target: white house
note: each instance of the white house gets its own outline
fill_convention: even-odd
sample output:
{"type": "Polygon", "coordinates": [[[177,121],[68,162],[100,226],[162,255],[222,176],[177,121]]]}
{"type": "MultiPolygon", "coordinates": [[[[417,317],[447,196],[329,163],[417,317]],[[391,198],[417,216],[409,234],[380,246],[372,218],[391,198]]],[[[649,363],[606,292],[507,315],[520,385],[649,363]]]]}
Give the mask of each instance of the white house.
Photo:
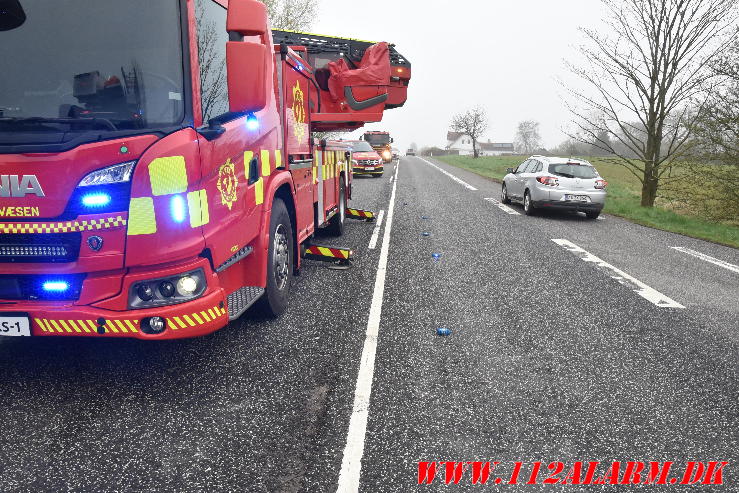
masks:
{"type": "MultiPolygon", "coordinates": [[[[472,138],[467,135],[457,132],[449,131],[447,137],[447,141],[446,150],[455,151],[460,155],[474,155],[472,138]]],[[[480,156],[490,156],[513,155],[515,151],[513,143],[492,143],[488,138],[487,142],[477,142],[478,152],[480,156]]]]}

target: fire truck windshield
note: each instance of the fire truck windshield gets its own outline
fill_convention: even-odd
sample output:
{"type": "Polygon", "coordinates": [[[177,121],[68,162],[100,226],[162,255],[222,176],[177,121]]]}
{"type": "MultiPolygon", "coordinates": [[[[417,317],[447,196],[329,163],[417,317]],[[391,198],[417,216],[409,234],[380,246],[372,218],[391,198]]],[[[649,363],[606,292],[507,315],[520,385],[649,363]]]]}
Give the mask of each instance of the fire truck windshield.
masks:
{"type": "Polygon", "coordinates": [[[53,0],[6,0],[13,8],[0,10],[0,56],[2,71],[0,80],[0,144],[48,143],[69,141],[83,132],[119,131],[170,127],[181,123],[185,117],[180,9],[180,0],[53,0]]]}
{"type": "Polygon", "coordinates": [[[390,144],[390,135],[386,133],[381,133],[379,134],[365,134],[364,139],[368,142],[374,147],[383,146],[390,144]]]}

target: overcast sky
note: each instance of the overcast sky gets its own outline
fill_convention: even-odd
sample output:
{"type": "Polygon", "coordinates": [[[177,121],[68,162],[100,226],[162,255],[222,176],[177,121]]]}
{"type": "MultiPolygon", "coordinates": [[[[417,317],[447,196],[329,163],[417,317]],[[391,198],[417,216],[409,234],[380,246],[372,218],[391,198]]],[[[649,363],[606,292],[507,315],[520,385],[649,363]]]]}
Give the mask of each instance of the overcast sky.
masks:
{"type": "Polygon", "coordinates": [[[394,134],[396,145],[404,150],[413,141],[421,147],[429,145],[445,146],[449,123],[454,114],[478,104],[486,108],[491,119],[487,137],[494,142],[513,142],[517,122],[527,119],[539,120],[544,145],[550,147],[558,144],[567,137],[561,132],[571,119],[562,100],[563,90],[556,78],[569,78],[563,59],[578,60],[576,46],[583,41],[577,27],[599,27],[604,10],[598,0],[567,0],[559,2],[548,0],[455,0],[374,0],[370,1],[320,0],[320,15],[312,30],[316,33],[395,43],[399,52],[411,60],[413,73],[407,104],[402,108],[387,111],[383,123],[365,126],[368,130],[388,130],[394,134]]]}

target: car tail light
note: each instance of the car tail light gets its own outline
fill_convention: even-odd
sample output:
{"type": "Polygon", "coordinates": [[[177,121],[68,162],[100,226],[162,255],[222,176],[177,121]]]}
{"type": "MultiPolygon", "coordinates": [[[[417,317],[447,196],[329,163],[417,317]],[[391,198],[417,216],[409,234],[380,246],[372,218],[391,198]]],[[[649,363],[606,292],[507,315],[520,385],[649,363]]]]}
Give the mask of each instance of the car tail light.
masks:
{"type": "Polygon", "coordinates": [[[559,185],[558,180],[556,177],[546,176],[542,176],[544,177],[536,177],[537,181],[547,186],[550,186],[555,187],[559,185]]]}
{"type": "Polygon", "coordinates": [[[608,185],[607,181],[603,180],[596,180],[595,187],[595,189],[606,189],[607,185],[608,185]]]}

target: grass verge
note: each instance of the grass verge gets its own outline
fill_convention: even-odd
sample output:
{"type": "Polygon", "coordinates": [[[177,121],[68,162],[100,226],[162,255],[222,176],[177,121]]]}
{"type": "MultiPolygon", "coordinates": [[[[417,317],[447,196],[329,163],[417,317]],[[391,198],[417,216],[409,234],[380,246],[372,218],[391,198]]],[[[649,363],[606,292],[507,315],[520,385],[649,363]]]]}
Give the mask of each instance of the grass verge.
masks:
{"type": "MultiPolygon", "coordinates": [[[[646,208],[640,206],[640,184],[637,178],[622,166],[613,163],[592,159],[591,161],[596,167],[601,175],[609,182],[605,213],[621,217],[642,225],[732,247],[739,248],[739,227],[708,220],[696,215],[678,213],[662,207],[646,208]]],[[[500,182],[506,173],[506,169],[515,167],[525,159],[519,156],[484,157],[476,159],[465,156],[443,156],[436,158],[448,164],[468,170],[487,178],[500,182]]]]}

